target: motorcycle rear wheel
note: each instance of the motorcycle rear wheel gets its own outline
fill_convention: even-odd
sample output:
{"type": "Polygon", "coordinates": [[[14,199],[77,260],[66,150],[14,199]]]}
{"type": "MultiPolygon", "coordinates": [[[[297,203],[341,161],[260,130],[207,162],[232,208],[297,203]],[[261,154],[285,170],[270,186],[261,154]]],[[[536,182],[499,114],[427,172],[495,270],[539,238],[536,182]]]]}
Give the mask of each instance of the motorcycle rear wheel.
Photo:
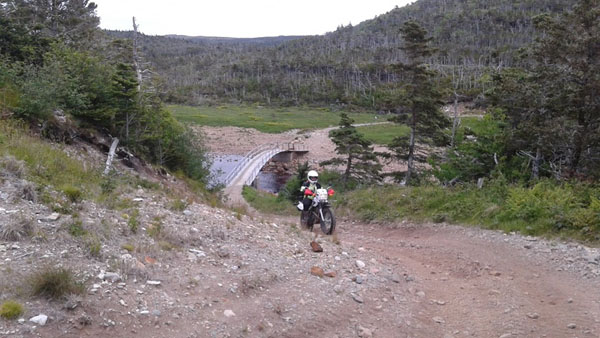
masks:
{"type": "Polygon", "coordinates": [[[323,215],[323,219],[321,220],[320,225],[322,232],[327,235],[331,235],[334,232],[336,223],[335,221],[335,217],[332,210],[329,208],[323,208],[322,211],[323,215]]]}

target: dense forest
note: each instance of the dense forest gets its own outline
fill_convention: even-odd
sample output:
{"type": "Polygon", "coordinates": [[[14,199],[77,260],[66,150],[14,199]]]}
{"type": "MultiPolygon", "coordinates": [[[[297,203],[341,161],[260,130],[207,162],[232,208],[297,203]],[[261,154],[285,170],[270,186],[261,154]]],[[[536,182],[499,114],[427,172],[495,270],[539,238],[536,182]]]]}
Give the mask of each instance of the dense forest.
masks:
{"type": "MultiPolygon", "coordinates": [[[[542,13],[557,14],[572,6],[572,2],[563,0],[523,0],[515,1],[501,0],[479,1],[455,0],[421,0],[407,6],[398,8],[355,26],[340,26],[336,31],[320,36],[283,38],[241,39],[229,39],[190,37],[173,38],[144,36],[141,40],[143,51],[158,73],[164,77],[165,98],[171,102],[202,104],[222,100],[283,104],[287,105],[340,103],[380,110],[379,103],[384,93],[380,88],[399,79],[389,66],[405,59],[400,49],[402,42],[400,31],[402,24],[410,19],[418,21],[431,35],[437,52],[427,61],[439,72],[439,81],[452,82],[462,95],[472,98],[482,93],[488,87],[485,76],[490,70],[513,66],[518,63],[519,49],[533,42],[537,34],[531,18],[542,13]]],[[[132,36],[127,32],[110,32],[113,36],[122,37],[132,36]]]]}

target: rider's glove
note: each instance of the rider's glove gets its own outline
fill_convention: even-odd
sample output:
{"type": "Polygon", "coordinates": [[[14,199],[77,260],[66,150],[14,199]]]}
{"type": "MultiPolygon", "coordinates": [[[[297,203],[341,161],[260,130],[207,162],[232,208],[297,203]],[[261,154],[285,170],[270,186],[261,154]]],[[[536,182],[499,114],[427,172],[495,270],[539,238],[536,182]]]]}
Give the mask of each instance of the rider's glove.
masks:
{"type": "Polygon", "coordinates": [[[312,195],[314,194],[312,190],[308,189],[305,189],[304,191],[304,195],[312,195]]]}

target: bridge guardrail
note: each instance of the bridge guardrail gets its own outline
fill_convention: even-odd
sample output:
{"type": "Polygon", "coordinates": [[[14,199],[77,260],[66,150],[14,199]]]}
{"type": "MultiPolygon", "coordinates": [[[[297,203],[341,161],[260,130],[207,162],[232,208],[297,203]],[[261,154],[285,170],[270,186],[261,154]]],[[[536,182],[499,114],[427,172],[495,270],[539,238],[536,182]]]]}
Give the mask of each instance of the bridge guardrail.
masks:
{"type": "Polygon", "coordinates": [[[276,143],[264,144],[249,151],[230,173],[226,177],[223,182],[225,186],[228,186],[239,174],[246,165],[251,160],[265,151],[270,150],[268,153],[261,155],[264,157],[259,166],[253,170],[250,182],[246,182],[245,185],[250,185],[264,164],[270,160],[272,156],[276,155],[278,153],[288,151],[308,151],[308,147],[303,144],[290,142],[286,143],[276,143]]]}

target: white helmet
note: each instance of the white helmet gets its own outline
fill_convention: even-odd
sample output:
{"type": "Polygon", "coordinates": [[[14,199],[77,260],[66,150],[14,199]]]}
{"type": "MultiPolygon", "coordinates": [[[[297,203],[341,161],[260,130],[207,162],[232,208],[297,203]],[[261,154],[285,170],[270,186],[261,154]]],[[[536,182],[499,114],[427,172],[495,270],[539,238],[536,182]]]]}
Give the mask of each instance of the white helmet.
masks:
{"type": "Polygon", "coordinates": [[[312,183],[316,183],[318,180],[318,173],[314,170],[310,170],[307,175],[308,181],[312,183]]]}

